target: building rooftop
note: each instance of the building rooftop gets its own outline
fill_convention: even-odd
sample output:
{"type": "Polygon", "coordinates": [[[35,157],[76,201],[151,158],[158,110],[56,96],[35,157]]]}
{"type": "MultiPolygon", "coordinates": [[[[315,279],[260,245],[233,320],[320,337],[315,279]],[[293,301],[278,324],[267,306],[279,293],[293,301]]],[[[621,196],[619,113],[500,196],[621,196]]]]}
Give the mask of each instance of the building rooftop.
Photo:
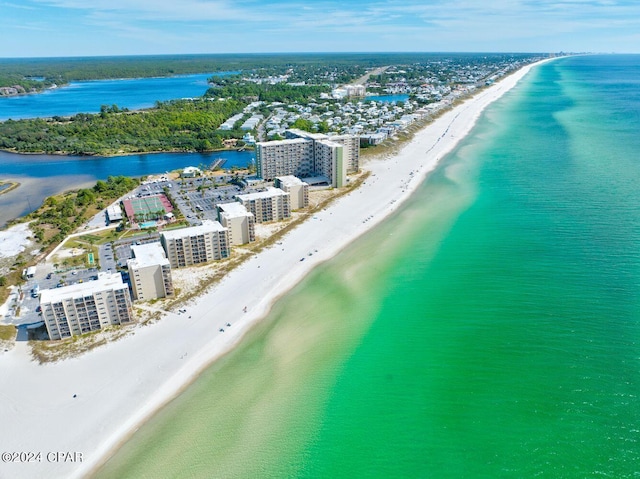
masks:
{"type": "Polygon", "coordinates": [[[193,166],[188,166],[183,169],[182,174],[183,175],[198,175],[202,173],[201,169],[200,168],[193,166]]]}
{"type": "Polygon", "coordinates": [[[127,261],[128,268],[138,268],[161,265],[168,265],[169,261],[166,257],[164,250],[159,242],[138,245],[133,245],[131,248],[134,254],[134,258],[127,261]]]}
{"type": "Polygon", "coordinates": [[[338,143],[329,139],[324,139],[320,141],[319,142],[319,143],[333,148],[338,147],[342,148],[344,146],[340,143],[338,143]]]}
{"type": "Polygon", "coordinates": [[[288,129],[287,131],[293,134],[302,138],[307,138],[315,140],[322,140],[327,138],[327,135],[319,133],[313,133],[298,129],[288,129]]]}
{"type": "Polygon", "coordinates": [[[218,221],[204,220],[201,225],[173,230],[165,231],[161,235],[166,239],[178,239],[191,236],[196,236],[214,232],[218,232],[226,230],[218,221]]]}
{"type": "Polygon", "coordinates": [[[226,203],[217,205],[221,212],[222,213],[231,217],[240,217],[253,216],[253,214],[246,209],[241,203],[237,202],[230,203],[226,203]]]}
{"type": "Polygon", "coordinates": [[[119,201],[107,207],[107,214],[110,220],[113,221],[122,219],[122,211],[119,204],[119,201]]]}
{"type": "Polygon", "coordinates": [[[52,289],[47,289],[41,290],[41,295],[40,302],[45,303],[56,302],[71,298],[76,298],[93,295],[95,292],[99,292],[107,290],[114,290],[128,288],[123,281],[120,272],[114,273],[99,273],[97,280],[84,282],[52,289]]]}
{"type": "Polygon", "coordinates": [[[300,179],[292,175],[285,175],[287,176],[282,176],[276,177],[276,181],[277,180],[282,184],[287,187],[294,186],[302,185],[305,183],[300,179]]]}
{"type": "Polygon", "coordinates": [[[278,196],[285,196],[290,194],[278,188],[268,187],[266,191],[259,192],[242,195],[237,195],[237,198],[246,201],[250,201],[278,196]]]}
{"type": "Polygon", "coordinates": [[[311,186],[323,184],[330,184],[330,179],[325,176],[316,176],[314,177],[309,177],[303,178],[303,181],[311,186]]]}
{"type": "Polygon", "coordinates": [[[298,144],[302,143],[303,144],[308,143],[308,140],[304,138],[295,138],[293,139],[277,140],[273,141],[261,142],[257,142],[256,145],[261,146],[271,146],[291,144],[298,144]]]}

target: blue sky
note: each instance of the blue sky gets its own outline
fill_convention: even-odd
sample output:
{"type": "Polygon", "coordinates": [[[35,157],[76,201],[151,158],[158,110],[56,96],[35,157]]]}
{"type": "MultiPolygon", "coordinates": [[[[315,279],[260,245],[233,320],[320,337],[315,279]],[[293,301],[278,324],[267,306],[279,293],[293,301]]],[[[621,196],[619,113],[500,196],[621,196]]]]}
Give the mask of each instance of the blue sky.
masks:
{"type": "Polygon", "coordinates": [[[67,56],[187,53],[419,51],[499,51],[542,52],[561,51],[640,52],[640,0],[424,0],[340,1],[252,0],[0,0],[0,57],[67,56]]]}

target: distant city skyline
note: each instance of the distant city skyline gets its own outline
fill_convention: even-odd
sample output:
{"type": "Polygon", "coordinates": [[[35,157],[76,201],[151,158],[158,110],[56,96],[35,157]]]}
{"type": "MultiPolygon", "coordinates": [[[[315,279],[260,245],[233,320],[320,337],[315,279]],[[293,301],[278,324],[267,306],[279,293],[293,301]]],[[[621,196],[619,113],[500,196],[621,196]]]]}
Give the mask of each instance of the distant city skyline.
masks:
{"type": "Polygon", "coordinates": [[[403,0],[337,2],[333,1],[301,2],[293,0],[180,0],[23,0],[0,1],[0,57],[31,57],[158,54],[304,52],[390,52],[396,51],[483,52],[539,52],[576,51],[640,53],[640,4],[632,0],[494,0],[488,3],[465,0],[403,0]]]}

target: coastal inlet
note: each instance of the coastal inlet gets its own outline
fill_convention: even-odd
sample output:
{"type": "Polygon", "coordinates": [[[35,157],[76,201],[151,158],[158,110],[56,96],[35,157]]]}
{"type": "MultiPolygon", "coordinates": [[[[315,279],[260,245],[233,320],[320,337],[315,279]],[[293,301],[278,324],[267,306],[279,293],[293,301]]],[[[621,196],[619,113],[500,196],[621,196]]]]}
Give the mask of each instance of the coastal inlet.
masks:
{"type": "Polygon", "coordinates": [[[10,220],[25,215],[38,208],[47,197],[71,189],[91,186],[98,180],[104,180],[109,176],[123,175],[133,177],[162,173],[190,166],[203,166],[207,168],[217,165],[225,168],[246,167],[254,159],[254,151],[226,151],[207,153],[168,153],[146,154],[116,157],[85,157],[42,155],[23,155],[4,152],[0,152],[0,180],[6,183],[21,183],[19,187],[0,195],[0,228],[10,220]]]}

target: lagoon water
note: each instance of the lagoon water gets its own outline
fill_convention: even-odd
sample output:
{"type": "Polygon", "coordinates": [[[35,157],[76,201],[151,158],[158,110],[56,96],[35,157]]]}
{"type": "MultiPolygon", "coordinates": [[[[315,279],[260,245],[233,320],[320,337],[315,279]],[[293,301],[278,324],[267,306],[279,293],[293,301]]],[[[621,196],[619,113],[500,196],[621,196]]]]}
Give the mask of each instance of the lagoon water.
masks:
{"type": "Polygon", "coordinates": [[[319,268],[282,300],[234,351],[215,363],[189,388],[140,429],[96,476],[107,478],[209,477],[408,478],[637,477],[640,458],[640,168],[637,153],[640,149],[640,56],[586,56],[561,59],[536,68],[513,90],[487,110],[470,136],[444,161],[400,212],[319,268]]]}
{"type": "Polygon", "coordinates": [[[113,157],[82,157],[51,155],[19,155],[0,151],[0,179],[19,182],[21,187],[0,196],[0,227],[9,220],[27,214],[40,206],[46,197],[74,188],[90,187],[99,179],[105,180],[109,176],[122,175],[136,177],[152,174],[158,174],[190,166],[209,166],[219,159],[224,159],[223,168],[245,167],[255,159],[254,151],[226,151],[207,153],[165,153],[147,154],[113,157]]]}
{"type": "Polygon", "coordinates": [[[398,94],[394,95],[387,95],[367,96],[364,101],[373,101],[383,103],[392,103],[405,102],[409,97],[409,95],[403,94],[398,94]]]}
{"type": "MultiPolygon", "coordinates": [[[[77,113],[95,113],[100,111],[100,106],[117,104],[120,108],[138,109],[152,107],[156,101],[165,101],[180,98],[189,98],[202,96],[208,88],[208,79],[214,74],[196,74],[168,77],[87,81],[74,83],[37,94],[0,98],[0,120],[60,116],[73,115],[77,113]]],[[[219,72],[214,75],[221,76],[232,74],[237,72],[219,72]]]]}
{"type": "MultiPolygon", "coordinates": [[[[219,158],[225,159],[224,168],[247,166],[255,156],[252,152],[229,151],[214,153],[175,153],[147,154],[118,157],[85,157],[42,155],[19,155],[0,151],[0,180],[20,182],[20,188],[0,196],[0,227],[10,220],[28,213],[39,207],[46,197],[74,188],[91,186],[98,179],[105,179],[111,175],[141,176],[161,173],[189,166],[209,165],[219,158]]],[[[122,108],[137,109],[151,107],[158,101],[202,96],[208,88],[207,80],[213,74],[199,74],[169,77],[76,82],[64,87],[39,94],[0,98],[0,120],[71,115],[80,112],[100,112],[100,106],[116,104],[122,108]]],[[[215,75],[228,75],[236,72],[219,72],[215,75]]]]}

